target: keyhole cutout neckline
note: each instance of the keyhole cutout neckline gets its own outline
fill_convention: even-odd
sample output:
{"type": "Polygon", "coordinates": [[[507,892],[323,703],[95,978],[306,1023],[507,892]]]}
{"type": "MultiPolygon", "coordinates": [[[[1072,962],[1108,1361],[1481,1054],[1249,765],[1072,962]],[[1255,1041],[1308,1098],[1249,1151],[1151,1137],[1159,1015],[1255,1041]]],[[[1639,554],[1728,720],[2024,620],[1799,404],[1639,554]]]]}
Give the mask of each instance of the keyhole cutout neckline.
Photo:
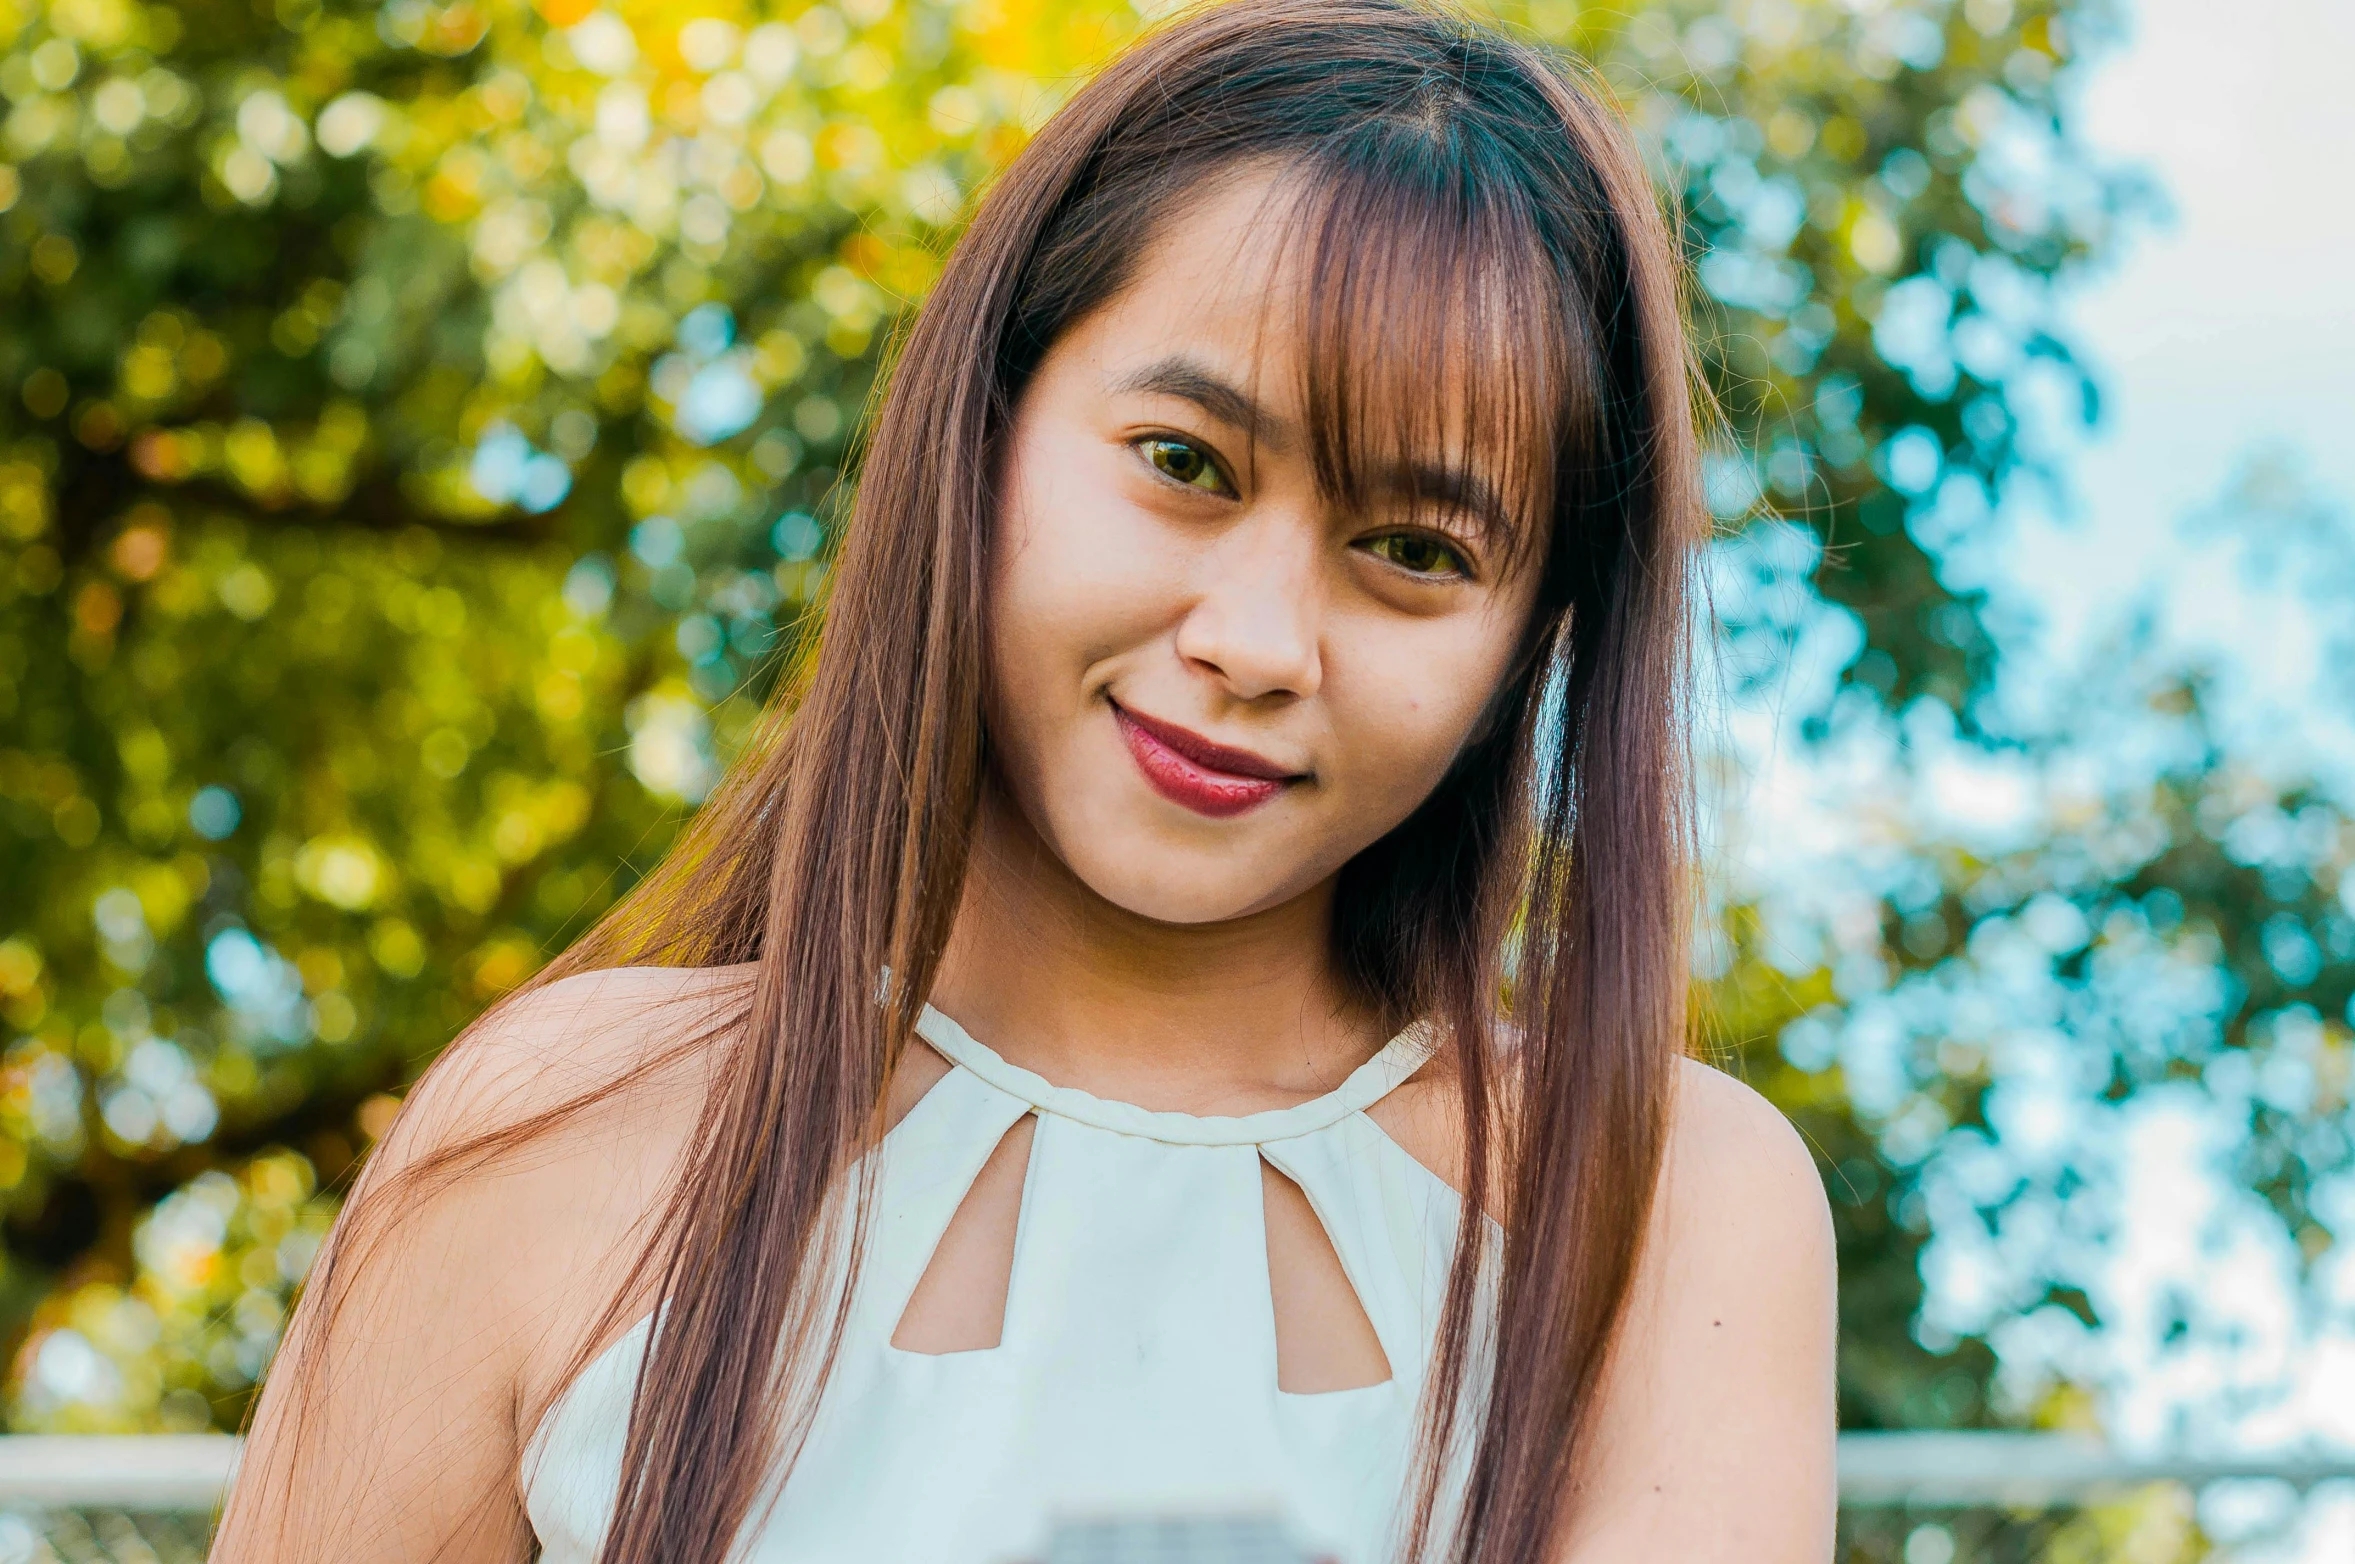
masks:
{"type": "Polygon", "coordinates": [[[1262,1145],[1306,1135],[1329,1127],[1379,1101],[1421,1068],[1433,1051],[1432,1029],[1423,1021],[1410,1024],[1329,1093],[1289,1107],[1236,1116],[1202,1115],[1151,1109],[1051,1083],[1034,1072],[1010,1062],[973,1037],[948,1016],[926,1004],[919,1016],[916,1033],[948,1060],[984,1082],[1042,1111],[1099,1128],[1170,1144],[1210,1146],[1262,1145]]]}
{"type": "MultiPolygon", "coordinates": [[[[1410,1490],[1422,1390],[1466,1212],[1459,1194],[1367,1112],[1427,1061],[1426,1033],[1410,1027],[1324,1096],[1273,1111],[1225,1117],[1154,1111],[1055,1086],[984,1047],[943,1015],[924,1013],[919,1034],[948,1063],[875,1148],[872,1231],[855,1284],[836,1296],[846,1322],[835,1369],[799,1454],[741,1552],[820,1564],[975,1564],[1040,1555],[1052,1517],[1120,1505],[1284,1511],[1313,1550],[1348,1564],[1378,1564],[1392,1553],[1400,1495],[1410,1490]],[[895,1347],[897,1327],[982,1169],[1026,1116],[1031,1141],[1020,1196],[989,1235],[990,1263],[949,1279],[990,1314],[947,1354],[895,1347]],[[1289,1302],[1320,1329],[1352,1300],[1370,1328],[1373,1351],[1287,1365],[1282,1314],[1289,1302]],[[887,1474],[924,1471],[925,1503],[911,1506],[887,1474]],[[1275,1273],[1284,1257],[1309,1259],[1306,1294],[1275,1273]]],[[[540,1421],[518,1465],[533,1531],[547,1564],[594,1564],[622,1479],[637,1382],[660,1321],[650,1314],[583,1368],[540,1421]]],[[[1477,1307],[1492,1322],[1496,1301],[1485,1269],[1477,1307]]]]}

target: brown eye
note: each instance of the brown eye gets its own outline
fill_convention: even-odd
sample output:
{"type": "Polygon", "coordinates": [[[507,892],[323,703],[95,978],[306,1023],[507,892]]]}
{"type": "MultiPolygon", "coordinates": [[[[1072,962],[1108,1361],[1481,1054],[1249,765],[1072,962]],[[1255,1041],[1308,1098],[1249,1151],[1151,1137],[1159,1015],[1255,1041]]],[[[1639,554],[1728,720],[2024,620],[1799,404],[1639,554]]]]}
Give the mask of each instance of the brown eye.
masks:
{"type": "Polygon", "coordinates": [[[1233,492],[1211,456],[1199,447],[1184,440],[1168,437],[1154,437],[1138,442],[1138,448],[1150,463],[1161,473],[1179,483],[1215,494],[1229,494],[1233,492]]]}
{"type": "Polygon", "coordinates": [[[1390,533],[1368,540],[1363,546],[1374,555],[1413,575],[1440,578],[1469,576],[1470,571],[1458,551],[1433,535],[1425,533],[1390,533]]]}

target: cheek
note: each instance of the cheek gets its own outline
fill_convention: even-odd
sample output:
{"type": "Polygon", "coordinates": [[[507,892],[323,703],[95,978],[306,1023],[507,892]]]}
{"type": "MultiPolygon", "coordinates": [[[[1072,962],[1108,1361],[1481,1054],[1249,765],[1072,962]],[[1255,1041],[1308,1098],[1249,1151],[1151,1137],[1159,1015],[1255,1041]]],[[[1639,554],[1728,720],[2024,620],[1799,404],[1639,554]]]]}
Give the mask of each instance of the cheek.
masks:
{"type": "Polygon", "coordinates": [[[1100,446],[1088,441],[1057,442],[1050,438],[1031,441],[1007,476],[1003,516],[989,583],[991,707],[1003,729],[1001,748],[1033,748],[1050,741],[1054,728],[1086,706],[1093,677],[1126,652],[1150,641],[1165,621],[1174,571],[1159,540],[1122,496],[1100,446]]]}
{"type": "Polygon", "coordinates": [[[1355,637],[1354,655],[1332,660],[1338,678],[1328,678],[1327,694],[1343,767],[1343,791],[1385,830],[1410,814],[1435,788],[1469,738],[1506,672],[1512,643],[1501,626],[1439,623],[1403,627],[1391,623],[1355,637]]]}
{"type": "Polygon", "coordinates": [[[1029,665],[1041,658],[1084,659],[1094,655],[1107,621],[1117,621],[1123,574],[1118,515],[1080,464],[1039,462],[1027,468],[1038,476],[1015,483],[1009,493],[1009,511],[990,586],[990,605],[998,642],[1009,656],[1029,665]]]}

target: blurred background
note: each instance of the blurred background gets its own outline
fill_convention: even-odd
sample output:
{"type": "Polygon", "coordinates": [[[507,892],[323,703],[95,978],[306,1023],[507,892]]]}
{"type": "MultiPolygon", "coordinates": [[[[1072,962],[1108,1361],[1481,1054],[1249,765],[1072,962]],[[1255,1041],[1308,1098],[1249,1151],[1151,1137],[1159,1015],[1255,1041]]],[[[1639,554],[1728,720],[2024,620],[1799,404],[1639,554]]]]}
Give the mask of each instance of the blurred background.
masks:
{"type": "MultiPolygon", "coordinates": [[[[625,891],[714,782],[820,593],[844,508],[843,462],[895,324],[922,295],[969,199],[1085,73],[1154,14],[1119,0],[538,0],[0,0],[0,1426],[15,1434],[233,1431],[353,1166],[440,1045],[625,891]]],[[[2355,448],[2346,278],[2355,14],[2342,0],[1616,0],[1508,0],[1506,20],[1591,59],[1624,100],[1691,242],[1697,332],[1727,427],[1707,473],[1715,515],[1702,715],[1713,893],[1702,943],[1714,1048],[1804,1127],[1832,1191],[1843,1264],[1842,1416],[1850,1430],[2037,1430],[2143,1462],[2210,1461],[2240,1474],[2019,1502],[1859,1503],[1843,1515],[1847,1560],[2308,1560],[2355,1556],[2355,1489],[2282,1481],[2355,1451],[2355,1161],[2349,1144],[2355,944],[2355,448]]],[[[0,1559],[99,1553],[0,1514],[0,1559]]]]}

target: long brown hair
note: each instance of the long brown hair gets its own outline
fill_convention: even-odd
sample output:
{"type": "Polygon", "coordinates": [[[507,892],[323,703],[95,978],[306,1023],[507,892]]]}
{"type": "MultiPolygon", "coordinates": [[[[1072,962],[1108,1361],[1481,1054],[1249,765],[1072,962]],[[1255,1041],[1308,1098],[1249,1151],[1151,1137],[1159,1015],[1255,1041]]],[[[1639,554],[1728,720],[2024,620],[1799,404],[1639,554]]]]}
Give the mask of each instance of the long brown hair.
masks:
{"type": "MultiPolygon", "coordinates": [[[[1622,125],[1582,76],[1492,28],[1400,0],[1234,0],[1167,24],[1082,87],[990,189],[908,334],[872,430],[819,644],[786,681],[763,735],[647,882],[536,981],[625,964],[749,965],[753,977],[711,1041],[725,1050],[687,1161],[630,1285],[654,1284],[662,1321],[641,1368],[605,1564],[719,1562],[805,1438],[846,1315],[887,1089],[943,955],[989,763],[983,680],[994,455],[1028,376],[1065,329],[1118,292],[1173,203],[1240,161],[1274,161],[1298,186],[1311,451],[1329,494],[1354,499],[1375,445],[1430,437],[1432,366],[1457,354],[1478,435],[1524,472],[1540,595],[1524,653],[1474,741],[1429,801],[1344,869],[1333,937],[1340,970],[1392,1018],[1436,1021],[1461,1085],[1468,1213],[1499,1213],[1501,1253],[1481,1220],[1464,1221],[1428,1379],[1419,1485],[1401,1551],[1468,1564],[1524,1564],[1559,1543],[1599,1384],[1647,1227],[1685,1024],[1688,849],[1682,738],[1689,553],[1700,532],[1693,415],[1674,243],[1622,125]],[[1417,279],[1455,279],[1418,303],[1417,279]]],[[[337,1243],[308,1329],[322,1331],[368,1244],[337,1243]]],[[[346,1216],[403,1198],[391,1182],[362,1188],[346,1216]]],[[[429,1160],[445,1174],[483,1153],[464,1148],[429,1160]]]]}

